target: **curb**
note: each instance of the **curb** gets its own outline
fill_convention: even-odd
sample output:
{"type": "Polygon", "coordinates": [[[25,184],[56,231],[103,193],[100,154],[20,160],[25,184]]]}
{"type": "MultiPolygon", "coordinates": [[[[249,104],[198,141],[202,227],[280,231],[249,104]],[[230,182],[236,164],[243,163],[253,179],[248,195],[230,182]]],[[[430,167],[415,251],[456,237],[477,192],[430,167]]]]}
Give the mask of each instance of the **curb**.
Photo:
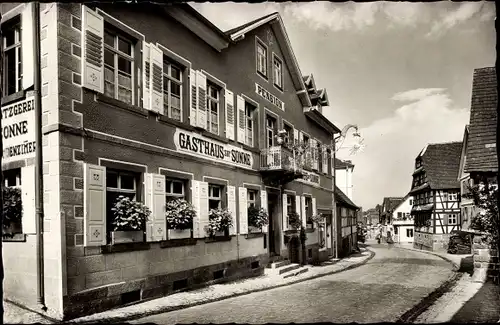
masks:
{"type": "Polygon", "coordinates": [[[168,306],[152,311],[148,311],[138,314],[134,314],[126,316],[116,316],[104,319],[84,321],[81,322],[68,320],[68,321],[63,322],[67,324],[79,324],[83,325],[90,324],[106,324],[122,322],[133,320],[153,315],[170,312],[215,302],[224,300],[253,293],[265,291],[291,285],[326,276],[342,272],[356,268],[365,264],[375,256],[374,252],[367,248],[366,249],[370,254],[370,256],[361,262],[356,264],[351,265],[343,269],[320,274],[290,282],[267,287],[254,289],[243,292],[234,293],[227,296],[214,298],[203,301],[184,304],[176,306],[168,306]]]}

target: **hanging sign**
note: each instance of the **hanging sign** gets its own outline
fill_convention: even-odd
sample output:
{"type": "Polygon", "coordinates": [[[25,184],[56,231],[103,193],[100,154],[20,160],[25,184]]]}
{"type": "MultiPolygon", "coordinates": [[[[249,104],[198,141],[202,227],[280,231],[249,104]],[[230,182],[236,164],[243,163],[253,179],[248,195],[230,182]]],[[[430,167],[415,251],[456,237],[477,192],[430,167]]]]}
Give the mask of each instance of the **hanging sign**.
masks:
{"type": "Polygon", "coordinates": [[[1,122],[3,145],[3,153],[2,162],[5,163],[35,157],[36,140],[35,127],[35,112],[34,97],[31,96],[23,100],[6,106],[1,108],[1,122]]]}
{"type": "Polygon", "coordinates": [[[187,131],[177,128],[174,134],[174,143],[178,152],[204,158],[213,161],[248,169],[252,169],[253,165],[253,156],[251,152],[232,145],[219,142],[203,136],[197,133],[187,131]]]}
{"type": "Polygon", "coordinates": [[[268,91],[258,84],[257,83],[255,84],[256,88],[256,93],[280,109],[284,111],[285,110],[284,105],[284,103],[279,99],[268,91]]]}

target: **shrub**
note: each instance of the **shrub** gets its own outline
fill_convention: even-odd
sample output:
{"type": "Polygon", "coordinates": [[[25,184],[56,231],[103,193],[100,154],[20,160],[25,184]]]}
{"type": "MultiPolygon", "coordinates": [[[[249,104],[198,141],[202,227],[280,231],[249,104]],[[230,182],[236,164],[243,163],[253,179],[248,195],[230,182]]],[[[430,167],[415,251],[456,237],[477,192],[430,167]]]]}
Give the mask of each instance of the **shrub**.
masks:
{"type": "Polygon", "coordinates": [[[129,231],[142,230],[150,215],[151,211],[143,203],[135,201],[123,196],[119,196],[116,201],[113,208],[112,208],[114,219],[112,223],[114,227],[114,231],[129,231]]]}
{"type": "Polygon", "coordinates": [[[183,199],[178,199],[170,201],[166,204],[166,213],[167,227],[170,229],[180,229],[178,230],[191,229],[193,226],[193,219],[196,215],[196,212],[194,208],[190,203],[183,199]]]}
{"type": "Polygon", "coordinates": [[[483,183],[473,186],[468,186],[469,192],[463,195],[464,198],[473,199],[475,205],[479,208],[477,214],[471,218],[470,228],[485,233],[483,236],[483,241],[491,244],[492,245],[498,243],[499,236],[498,229],[498,208],[497,201],[498,189],[496,184],[484,184],[483,183]]]}

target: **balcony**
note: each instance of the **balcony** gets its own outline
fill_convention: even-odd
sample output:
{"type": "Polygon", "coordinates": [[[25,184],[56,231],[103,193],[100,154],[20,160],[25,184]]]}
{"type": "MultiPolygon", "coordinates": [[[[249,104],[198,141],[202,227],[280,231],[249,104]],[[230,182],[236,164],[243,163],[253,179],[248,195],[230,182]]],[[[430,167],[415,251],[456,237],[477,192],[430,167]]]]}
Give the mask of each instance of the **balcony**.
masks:
{"type": "Polygon", "coordinates": [[[283,185],[295,179],[300,178],[304,175],[304,169],[310,169],[310,159],[306,158],[311,155],[309,152],[297,153],[291,150],[281,146],[275,146],[261,150],[260,159],[260,170],[266,183],[270,185],[283,185]]]}

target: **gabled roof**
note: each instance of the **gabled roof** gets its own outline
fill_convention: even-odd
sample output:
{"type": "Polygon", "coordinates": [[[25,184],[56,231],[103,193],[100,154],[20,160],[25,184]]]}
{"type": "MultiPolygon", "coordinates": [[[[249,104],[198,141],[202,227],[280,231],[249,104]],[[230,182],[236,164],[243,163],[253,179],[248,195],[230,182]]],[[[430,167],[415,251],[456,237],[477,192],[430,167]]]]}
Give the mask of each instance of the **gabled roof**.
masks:
{"type": "MultiPolygon", "coordinates": [[[[427,183],[420,186],[418,188],[428,186],[432,189],[451,189],[460,187],[457,177],[458,177],[461,152],[462,150],[462,142],[448,142],[450,143],[428,144],[417,159],[421,157],[423,166],[427,176],[427,183]]],[[[417,188],[413,188],[411,192],[415,192],[417,188]]]]}
{"type": "Polygon", "coordinates": [[[403,197],[399,204],[396,205],[393,210],[396,210],[398,208],[410,198],[411,196],[412,195],[408,194],[404,197],[403,197]]]}
{"type": "Polygon", "coordinates": [[[487,68],[475,69],[473,78],[471,108],[469,130],[469,140],[467,146],[467,157],[465,165],[465,172],[485,172],[489,171],[498,172],[498,163],[496,149],[497,102],[498,101],[496,69],[492,66],[487,68]]]}
{"type": "Polygon", "coordinates": [[[403,202],[404,198],[405,197],[384,197],[383,202],[384,212],[388,213],[392,213],[393,210],[403,202]]]}
{"type": "Polygon", "coordinates": [[[279,14],[278,12],[274,12],[272,13],[267,15],[256,19],[239,26],[232,29],[226,31],[225,34],[227,35],[231,35],[236,33],[254,24],[257,24],[263,20],[267,20],[266,19],[279,14]]]}
{"type": "Polygon", "coordinates": [[[334,192],[336,201],[339,206],[345,206],[349,208],[356,209],[356,210],[360,208],[354,204],[337,186],[335,186],[335,190],[334,192]]]}

